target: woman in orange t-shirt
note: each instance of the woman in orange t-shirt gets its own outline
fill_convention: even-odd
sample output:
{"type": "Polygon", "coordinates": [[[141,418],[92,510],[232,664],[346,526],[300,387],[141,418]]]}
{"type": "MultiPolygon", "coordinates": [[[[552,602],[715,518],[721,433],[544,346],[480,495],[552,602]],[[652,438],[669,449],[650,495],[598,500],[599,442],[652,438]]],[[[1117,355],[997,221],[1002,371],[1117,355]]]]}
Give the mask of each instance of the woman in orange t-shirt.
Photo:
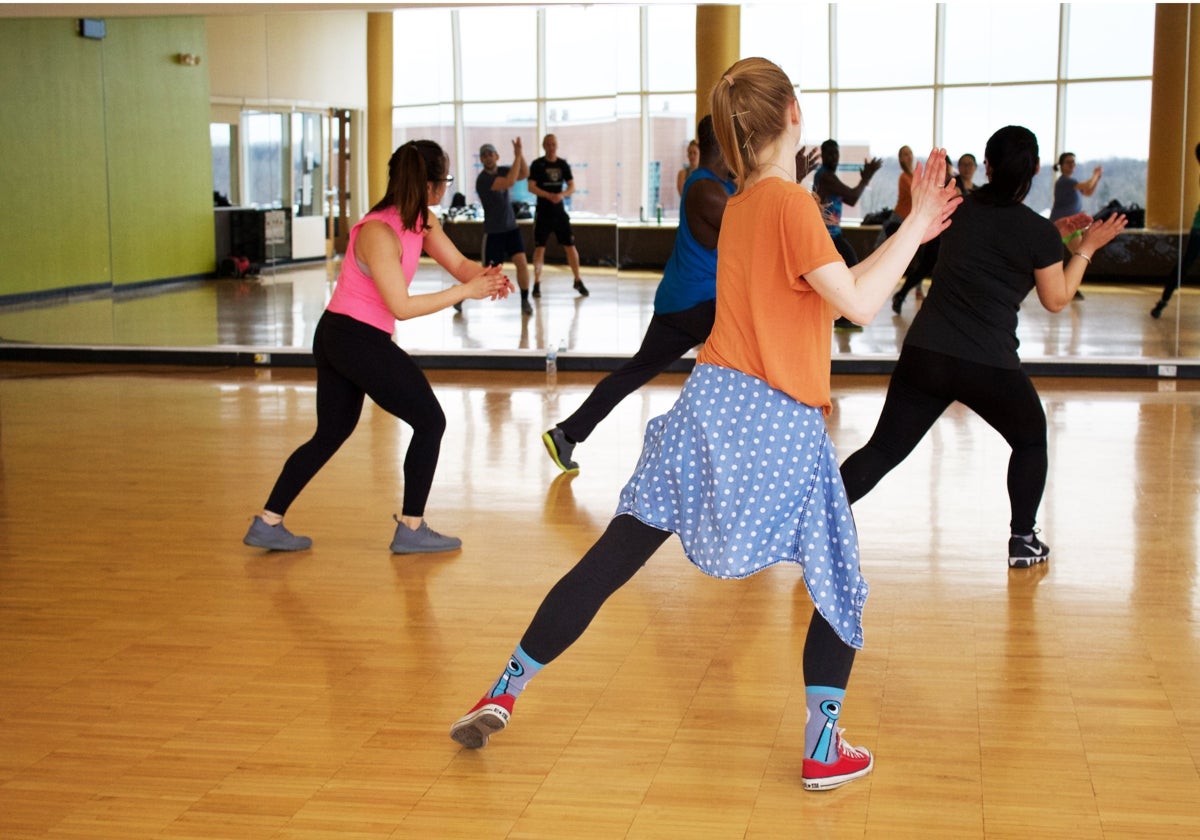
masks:
{"type": "Polygon", "coordinates": [[[929,157],[935,176],[914,173],[911,220],[882,248],[851,269],[844,264],[827,232],[816,200],[796,182],[795,157],[800,138],[800,111],[791,82],[781,69],[765,59],[746,59],[733,65],[712,90],[712,114],[719,145],[740,189],[727,203],[718,244],[716,320],[712,331],[673,409],[648,423],[641,459],[604,534],[546,596],[503,672],[477,705],[451,726],[451,738],[469,748],[479,748],[508,724],[515,700],[535,673],[574,643],[609,596],[629,580],[672,533],[678,534],[689,559],[706,575],[739,579],[783,561],[798,564],[815,606],[803,657],[810,721],[805,732],[804,786],[812,791],[836,787],[870,772],[871,753],[845,745],[836,724],[856,649],[862,646],[861,613],[868,589],[858,570],[858,540],[824,419],[830,408],[830,352],[833,318],[840,312],[859,322],[869,321],[881,307],[921,241],[941,232],[958,201],[956,189],[940,187],[945,152],[936,149],[929,157]]]}

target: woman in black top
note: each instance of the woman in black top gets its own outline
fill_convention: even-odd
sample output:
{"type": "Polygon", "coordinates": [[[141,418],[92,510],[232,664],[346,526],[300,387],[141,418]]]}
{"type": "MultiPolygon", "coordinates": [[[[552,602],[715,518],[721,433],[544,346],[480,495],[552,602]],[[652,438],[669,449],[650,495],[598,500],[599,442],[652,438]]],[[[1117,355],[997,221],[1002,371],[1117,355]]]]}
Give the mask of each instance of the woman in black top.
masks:
{"type": "Polygon", "coordinates": [[[984,163],[989,182],[966,197],[956,213],[954,223],[941,236],[940,254],[930,292],[909,329],[876,428],[867,444],[840,467],[849,500],[852,504],[907,457],[946,408],[957,400],[973,410],[1004,437],[1012,448],[1007,481],[1011,507],[1009,566],[1026,567],[1047,560],[1050,548],[1036,537],[1034,525],[1047,474],[1046,418],[1038,393],[1020,363],[1016,333],[1019,306],[1033,288],[1045,309],[1058,313],[1071,301],[1095,252],[1126,227],[1123,215],[1092,224],[1076,244],[1073,255],[1064,265],[1061,238],[1055,226],[1022,203],[1039,168],[1037,139],[1026,127],[1006,126],[989,138],[984,163]]]}

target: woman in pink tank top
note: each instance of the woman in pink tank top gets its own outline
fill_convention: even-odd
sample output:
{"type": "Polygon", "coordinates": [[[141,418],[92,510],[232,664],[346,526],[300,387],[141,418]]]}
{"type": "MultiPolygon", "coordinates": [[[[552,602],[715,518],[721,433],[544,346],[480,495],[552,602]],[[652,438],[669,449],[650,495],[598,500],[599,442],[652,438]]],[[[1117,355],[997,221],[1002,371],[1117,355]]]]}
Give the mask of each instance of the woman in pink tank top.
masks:
{"type": "Polygon", "coordinates": [[[412,427],[412,437],[405,457],[403,502],[390,547],[395,554],[428,553],[458,549],[462,541],[430,529],[423,519],[445,427],[445,415],[424,373],[392,339],[395,322],[436,312],[469,299],[504,299],[514,287],[496,266],[487,268],[466,258],[454,245],[428,207],[439,204],[452,180],[444,151],[434,141],[420,140],[402,144],[390,158],[387,194],[353,227],[335,291],[315,331],[313,353],[317,369],[317,426],[314,435],[288,458],[261,513],[255,516],[244,541],[249,546],[285,551],[308,549],[313,540],[290,533],[281,522],[292,501],[353,432],[366,397],[412,427]],[[460,283],[428,294],[411,295],[409,289],[422,249],[460,283]]]}

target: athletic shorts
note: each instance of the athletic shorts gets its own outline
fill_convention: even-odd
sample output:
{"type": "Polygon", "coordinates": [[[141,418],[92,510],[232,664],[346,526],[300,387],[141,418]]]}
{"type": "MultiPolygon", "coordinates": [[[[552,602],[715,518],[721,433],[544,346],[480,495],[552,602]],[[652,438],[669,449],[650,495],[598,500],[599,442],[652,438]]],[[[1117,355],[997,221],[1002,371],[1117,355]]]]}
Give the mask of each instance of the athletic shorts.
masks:
{"type": "Polygon", "coordinates": [[[501,265],[510,261],[514,255],[525,252],[525,247],[522,235],[519,228],[515,228],[510,231],[497,233],[489,233],[485,234],[484,265],[501,265]]]}
{"type": "Polygon", "coordinates": [[[534,229],[534,242],[536,247],[544,247],[547,243],[552,232],[561,246],[573,246],[575,242],[568,214],[564,210],[550,211],[540,210],[535,214],[534,229]]]}

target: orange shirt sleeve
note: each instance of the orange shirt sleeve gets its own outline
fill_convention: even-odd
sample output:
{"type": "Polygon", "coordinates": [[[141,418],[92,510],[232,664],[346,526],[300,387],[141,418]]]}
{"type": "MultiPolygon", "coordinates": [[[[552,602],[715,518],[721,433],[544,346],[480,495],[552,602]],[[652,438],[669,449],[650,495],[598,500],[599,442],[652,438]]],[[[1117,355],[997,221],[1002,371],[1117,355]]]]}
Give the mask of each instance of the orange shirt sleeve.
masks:
{"type": "Polygon", "coordinates": [[[770,178],[731,198],[724,215],[718,246],[717,313],[713,330],[697,361],[734,368],[765,380],[769,385],[808,405],[830,408],[829,380],[833,309],[803,278],[809,271],[841,259],[825,227],[817,202],[807,189],[770,178]]]}

